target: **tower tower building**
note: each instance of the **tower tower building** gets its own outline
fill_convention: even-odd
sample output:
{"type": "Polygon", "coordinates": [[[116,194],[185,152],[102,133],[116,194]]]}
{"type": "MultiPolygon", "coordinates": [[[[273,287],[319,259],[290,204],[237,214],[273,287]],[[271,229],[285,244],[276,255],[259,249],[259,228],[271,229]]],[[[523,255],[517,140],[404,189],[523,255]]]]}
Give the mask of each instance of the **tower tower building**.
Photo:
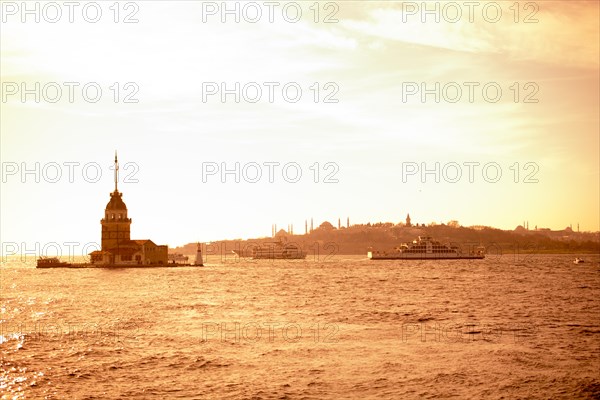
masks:
{"type": "Polygon", "coordinates": [[[127,217],[127,208],[122,198],[122,194],[118,190],[118,161],[116,151],[115,154],[114,174],[115,184],[115,190],[110,195],[110,199],[105,209],[105,215],[101,222],[102,227],[101,238],[101,246],[102,250],[106,250],[118,247],[120,242],[126,242],[130,241],[130,229],[132,220],[127,217]]]}
{"type": "Polygon", "coordinates": [[[118,190],[118,172],[119,168],[117,155],[115,151],[114,169],[115,189],[110,195],[110,199],[104,211],[104,216],[101,220],[101,250],[93,251],[90,255],[92,264],[115,266],[138,265],[163,265],[168,263],[168,245],[157,245],[149,239],[139,240],[131,240],[130,230],[132,221],[128,216],[127,207],[122,198],[122,194],[118,190]]]}

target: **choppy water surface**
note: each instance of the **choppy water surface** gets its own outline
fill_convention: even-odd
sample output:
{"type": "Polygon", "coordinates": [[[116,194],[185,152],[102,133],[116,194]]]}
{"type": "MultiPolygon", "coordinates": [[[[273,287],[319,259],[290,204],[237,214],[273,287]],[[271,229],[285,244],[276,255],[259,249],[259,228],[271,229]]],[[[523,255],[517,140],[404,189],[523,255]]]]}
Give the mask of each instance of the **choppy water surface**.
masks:
{"type": "Polygon", "coordinates": [[[1,269],[2,356],[0,390],[4,398],[343,398],[600,398],[600,269],[597,255],[585,257],[588,263],[576,265],[568,255],[538,255],[517,259],[508,255],[479,261],[368,261],[364,257],[338,256],[326,261],[210,261],[205,268],[42,270],[33,268],[34,261],[6,261],[1,269]]]}

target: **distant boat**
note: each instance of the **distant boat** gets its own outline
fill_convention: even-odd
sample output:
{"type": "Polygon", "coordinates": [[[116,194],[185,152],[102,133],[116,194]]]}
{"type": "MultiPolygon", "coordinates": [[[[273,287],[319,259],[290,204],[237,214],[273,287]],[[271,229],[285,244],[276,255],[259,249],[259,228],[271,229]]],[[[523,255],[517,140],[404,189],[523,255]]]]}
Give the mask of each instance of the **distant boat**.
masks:
{"type": "Polygon", "coordinates": [[[583,259],[576,257],[574,261],[573,262],[574,264],[578,264],[586,262],[583,259]]]}
{"type": "Polygon", "coordinates": [[[416,260],[427,260],[431,259],[435,260],[450,259],[481,259],[485,258],[484,252],[484,248],[479,248],[475,251],[466,254],[457,246],[446,245],[434,240],[429,236],[420,236],[410,244],[403,244],[390,252],[382,251],[368,251],[367,255],[369,259],[376,260],[393,260],[397,259],[416,260]]]}
{"type": "Polygon", "coordinates": [[[37,261],[36,267],[39,268],[47,268],[66,267],[70,267],[71,265],[72,264],[66,262],[62,262],[56,257],[40,257],[37,261]]]}
{"type": "Polygon", "coordinates": [[[174,253],[172,254],[168,254],[168,262],[171,263],[187,263],[189,259],[189,257],[184,255],[180,253],[174,253]]]}

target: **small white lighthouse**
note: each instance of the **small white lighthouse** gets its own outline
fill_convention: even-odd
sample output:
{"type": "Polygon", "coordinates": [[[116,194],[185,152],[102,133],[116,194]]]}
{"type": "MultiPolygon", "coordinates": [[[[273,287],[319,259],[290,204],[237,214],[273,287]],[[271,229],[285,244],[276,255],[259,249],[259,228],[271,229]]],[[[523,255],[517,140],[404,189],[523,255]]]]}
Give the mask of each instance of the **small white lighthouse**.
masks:
{"type": "Polygon", "coordinates": [[[203,262],[202,249],[201,243],[197,243],[197,250],[195,264],[193,265],[198,266],[203,266],[203,262]]]}

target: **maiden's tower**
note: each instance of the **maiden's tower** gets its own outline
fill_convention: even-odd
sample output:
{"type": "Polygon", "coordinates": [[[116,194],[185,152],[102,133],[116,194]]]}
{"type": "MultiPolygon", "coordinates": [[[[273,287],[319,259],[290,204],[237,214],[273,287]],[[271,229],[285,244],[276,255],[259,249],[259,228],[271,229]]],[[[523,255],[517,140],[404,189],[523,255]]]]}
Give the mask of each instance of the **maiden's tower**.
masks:
{"type": "Polygon", "coordinates": [[[115,153],[114,167],[115,189],[110,195],[110,199],[105,209],[104,217],[101,221],[101,250],[90,253],[91,263],[100,266],[153,266],[166,265],[168,261],[168,245],[157,245],[149,239],[139,240],[130,240],[130,230],[132,219],[128,217],[127,207],[122,198],[123,194],[118,191],[118,163],[117,154],[115,153]]]}

